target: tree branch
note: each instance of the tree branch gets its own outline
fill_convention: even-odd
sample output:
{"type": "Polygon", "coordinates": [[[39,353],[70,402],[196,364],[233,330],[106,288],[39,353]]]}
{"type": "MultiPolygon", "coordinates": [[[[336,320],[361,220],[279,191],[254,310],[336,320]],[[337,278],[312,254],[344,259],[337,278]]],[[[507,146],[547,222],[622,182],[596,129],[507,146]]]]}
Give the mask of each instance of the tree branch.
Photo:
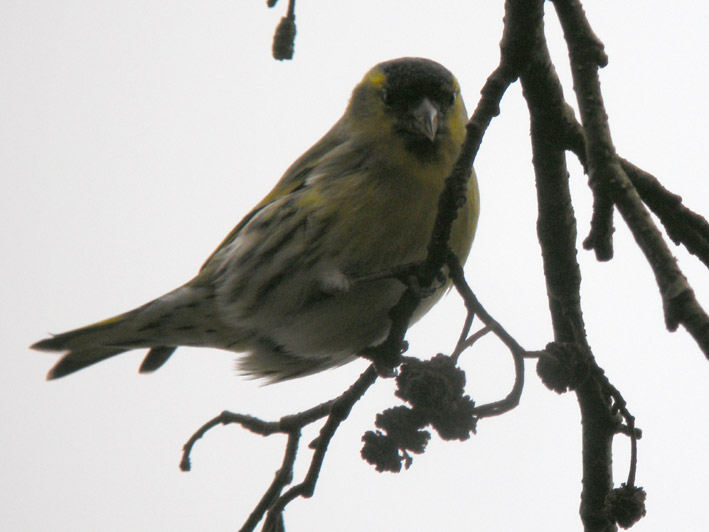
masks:
{"type": "MultiPolygon", "coordinates": [[[[562,89],[550,58],[543,32],[542,5],[539,1],[534,36],[534,42],[527,65],[520,73],[520,80],[530,112],[533,160],[537,189],[538,210],[537,231],[541,249],[555,341],[578,346],[574,353],[592,358],[591,350],[587,342],[580,298],[581,273],[576,257],[576,222],[571,201],[565,155],[565,134],[572,117],[569,107],[565,102],[562,89]]],[[[602,388],[595,378],[585,378],[575,390],[581,411],[583,451],[583,475],[580,513],[586,532],[612,532],[616,526],[604,515],[605,501],[612,488],[612,440],[614,433],[614,423],[602,388]]],[[[611,213],[601,197],[596,203],[597,218],[603,216],[604,222],[597,222],[597,226],[609,227],[611,213]]],[[[602,248],[606,254],[612,249],[608,238],[604,237],[606,243],[602,248]]],[[[597,229],[598,238],[612,231],[597,229]]]]}
{"type": "Polygon", "coordinates": [[[330,441],[339,426],[348,416],[353,406],[377,379],[377,373],[373,366],[369,366],[350,387],[340,396],[297,414],[285,416],[274,422],[268,422],[252,416],[225,411],[200,427],[189,439],[184,446],[180,468],[184,471],[191,470],[190,455],[195,444],[208,431],[220,424],[225,425],[235,423],[259,435],[268,436],[277,433],[287,434],[288,438],[281,467],[277,471],[271,484],[240,530],[240,532],[252,532],[264,516],[268,512],[264,530],[278,530],[282,523],[282,513],[289,502],[299,496],[306,497],[312,496],[330,441]],[[328,417],[318,437],[311,445],[314,449],[309,469],[304,480],[282,494],[283,489],[291,483],[293,478],[293,468],[300,442],[301,429],[323,417],[328,417]]]}
{"type": "MultiPolygon", "coordinates": [[[[349,415],[353,406],[377,379],[377,373],[373,366],[369,366],[346,392],[335,400],[330,413],[315,443],[314,451],[308,471],[303,481],[299,484],[292,487],[282,495],[270,506],[264,527],[267,531],[273,529],[277,521],[282,521],[282,513],[286,506],[298,496],[308,498],[312,496],[315,488],[328,446],[338,427],[349,415]]],[[[243,528],[241,532],[246,532],[243,528]]]]}
{"type": "Polygon", "coordinates": [[[669,236],[677,245],[682,244],[709,268],[709,222],[682,204],[682,198],[666,189],[655,177],[620,157],[621,166],[628,176],[643,201],[659,218],[665,227],[669,236]]]}
{"type": "Polygon", "coordinates": [[[602,46],[592,31],[578,0],[553,0],[569,49],[570,58],[573,66],[571,70],[585,134],[589,179],[595,197],[602,203],[607,197],[616,205],[653,270],[662,298],[667,329],[674,332],[681,323],[688,331],[709,359],[709,318],[697,301],[693,291],[668,248],[622,166],[613,145],[601,94],[597,70],[607,62],[602,46]]]}

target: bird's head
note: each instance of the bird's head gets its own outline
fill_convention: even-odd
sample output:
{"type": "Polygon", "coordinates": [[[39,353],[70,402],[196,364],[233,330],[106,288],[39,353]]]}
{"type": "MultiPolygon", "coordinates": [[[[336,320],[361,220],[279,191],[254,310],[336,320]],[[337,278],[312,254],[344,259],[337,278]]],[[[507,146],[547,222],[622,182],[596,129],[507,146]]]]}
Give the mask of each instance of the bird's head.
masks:
{"type": "Polygon", "coordinates": [[[392,152],[400,151],[402,157],[414,156],[419,162],[437,162],[459,148],[464,138],[467,115],[457,80],[445,67],[431,60],[420,58],[400,58],[381,63],[372,68],[354,89],[345,117],[351,122],[351,129],[360,139],[384,146],[391,143],[392,152]]]}

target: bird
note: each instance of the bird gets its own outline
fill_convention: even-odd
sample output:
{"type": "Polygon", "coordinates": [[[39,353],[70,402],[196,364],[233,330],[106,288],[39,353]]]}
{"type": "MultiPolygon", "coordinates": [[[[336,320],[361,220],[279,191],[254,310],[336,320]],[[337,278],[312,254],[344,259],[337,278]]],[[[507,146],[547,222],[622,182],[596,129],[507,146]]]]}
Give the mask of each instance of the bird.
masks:
{"type": "MultiPolygon", "coordinates": [[[[457,80],[449,70],[432,59],[405,57],[381,62],[369,70],[353,90],[343,115],[330,130],[287,169],[272,190],[241,220],[203,264],[196,276],[180,287],[137,308],[102,321],[40,340],[30,348],[64,354],[47,374],[47,380],[60,378],[129,350],[148,348],[138,372],[150,373],[162,366],[179,346],[209,347],[240,353],[236,364],[239,373],[273,383],[308,375],[349,362],[386,338],[391,324],[388,314],[406,288],[400,281],[378,274],[425,258],[437,211],[438,200],[463,144],[468,116],[457,80]]],[[[449,246],[462,264],[467,259],[476,229],[479,210],[478,180],[471,166],[465,201],[453,224],[449,246]]],[[[450,279],[434,289],[415,310],[411,323],[423,317],[451,286],[450,279]]]]}

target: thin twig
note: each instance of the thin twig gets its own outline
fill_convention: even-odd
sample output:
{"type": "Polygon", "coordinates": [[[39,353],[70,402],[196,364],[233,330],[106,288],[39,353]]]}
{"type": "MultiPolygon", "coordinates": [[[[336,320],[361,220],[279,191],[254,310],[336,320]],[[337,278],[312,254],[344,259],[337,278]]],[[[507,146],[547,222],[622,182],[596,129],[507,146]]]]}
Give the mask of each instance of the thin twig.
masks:
{"type": "Polygon", "coordinates": [[[494,330],[489,326],[485,326],[470,336],[459,341],[455,349],[451,355],[452,360],[457,364],[459,358],[462,352],[473,346],[476,342],[494,330]]]}
{"type": "Polygon", "coordinates": [[[325,424],[322,428],[316,441],[315,448],[307,474],[302,482],[292,487],[274,501],[269,509],[263,529],[271,529],[277,520],[282,519],[282,512],[291,501],[300,496],[307,498],[312,496],[330,442],[340,424],[347,418],[353,406],[376,380],[378,375],[372,364],[367,369],[348,390],[336,400],[325,424]]]}
{"type": "Polygon", "coordinates": [[[488,314],[470,288],[465,279],[462,267],[455,254],[449,252],[448,265],[451,278],[458,292],[464,300],[467,308],[472,309],[489,330],[493,332],[505,345],[509,350],[513,357],[515,372],[515,379],[513,387],[509,394],[502,400],[475,407],[474,412],[475,416],[479,418],[499,415],[516,407],[519,403],[524,385],[524,359],[525,351],[509,333],[495,320],[488,314]]]}
{"type": "Polygon", "coordinates": [[[602,386],[605,395],[612,398],[613,403],[611,409],[612,412],[618,412],[625,422],[625,425],[620,425],[616,427],[616,432],[621,432],[629,437],[631,448],[629,470],[626,485],[630,487],[634,487],[637,468],[637,441],[642,435],[641,430],[635,427],[635,418],[630,412],[627,407],[627,403],[618,389],[612,384],[603,371],[597,364],[595,360],[591,358],[590,363],[591,374],[596,382],[602,386]]]}
{"type": "Polygon", "coordinates": [[[289,434],[281,468],[277,471],[271,484],[262,497],[241,528],[239,532],[244,532],[253,531],[258,523],[262,520],[264,515],[281,493],[284,487],[292,482],[293,473],[293,469],[300,441],[301,434],[301,430],[293,430],[289,434]]]}
{"type": "Polygon", "coordinates": [[[190,456],[192,449],[196,442],[204,436],[211,429],[220,424],[225,425],[234,423],[240,425],[250,431],[263,436],[267,436],[278,432],[282,432],[280,422],[268,422],[252,416],[224,411],[207,422],[195,432],[183,446],[183,453],[180,465],[180,469],[187,472],[191,470],[190,456]]]}
{"type": "Polygon", "coordinates": [[[200,427],[184,445],[180,468],[184,471],[190,471],[190,456],[195,443],[210,430],[218,425],[238,424],[250,431],[263,436],[279,433],[287,434],[288,438],[281,467],[277,471],[271,484],[240,530],[240,532],[251,532],[268,510],[270,520],[268,526],[273,527],[276,519],[282,519],[281,514],[288,502],[299,495],[308,497],[312,495],[330,440],[343,420],[347,418],[352,407],[375,381],[378,375],[373,366],[369,366],[347,390],[338,397],[296,414],[284,416],[277,421],[265,421],[252,416],[224,411],[200,427]],[[294,465],[300,442],[301,429],[305,426],[325,417],[327,418],[316,443],[309,471],[304,481],[282,495],[282,490],[292,482],[294,465]]]}

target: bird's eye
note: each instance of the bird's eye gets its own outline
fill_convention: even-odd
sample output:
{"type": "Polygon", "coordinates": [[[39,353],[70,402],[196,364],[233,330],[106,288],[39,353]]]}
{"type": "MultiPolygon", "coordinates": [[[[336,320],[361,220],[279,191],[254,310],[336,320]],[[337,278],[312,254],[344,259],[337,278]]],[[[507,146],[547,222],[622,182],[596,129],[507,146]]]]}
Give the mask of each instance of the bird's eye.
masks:
{"type": "Polygon", "coordinates": [[[386,90],[382,90],[381,95],[382,101],[387,105],[391,105],[392,101],[390,94],[386,90]]]}

